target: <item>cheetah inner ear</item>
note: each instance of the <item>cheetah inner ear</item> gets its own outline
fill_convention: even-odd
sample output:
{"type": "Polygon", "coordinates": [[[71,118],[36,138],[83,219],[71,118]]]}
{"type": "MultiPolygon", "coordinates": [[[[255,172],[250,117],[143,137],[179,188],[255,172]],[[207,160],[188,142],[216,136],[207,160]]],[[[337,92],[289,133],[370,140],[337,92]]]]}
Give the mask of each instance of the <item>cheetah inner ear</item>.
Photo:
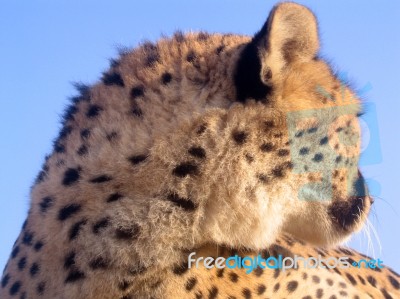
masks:
{"type": "Polygon", "coordinates": [[[261,61],[261,81],[266,85],[279,81],[284,69],[292,63],[311,60],[316,56],[319,50],[318,24],[315,16],[309,9],[299,4],[289,2],[277,5],[271,12],[266,22],[260,32],[256,34],[252,42],[257,43],[258,54],[261,61]]]}
{"type": "Polygon", "coordinates": [[[285,69],[291,64],[298,61],[305,61],[313,59],[318,52],[319,48],[318,27],[316,19],[313,13],[306,7],[290,2],[279,4],[273,8],[266,22],[262,28],[244,48],[241,53],[237,63],[234,79],[237,93],[237,100],[243,102],[248,98],[253,98],[257,100],[268,101],[268,97],[275,85],[280,84],[285,69]]]}

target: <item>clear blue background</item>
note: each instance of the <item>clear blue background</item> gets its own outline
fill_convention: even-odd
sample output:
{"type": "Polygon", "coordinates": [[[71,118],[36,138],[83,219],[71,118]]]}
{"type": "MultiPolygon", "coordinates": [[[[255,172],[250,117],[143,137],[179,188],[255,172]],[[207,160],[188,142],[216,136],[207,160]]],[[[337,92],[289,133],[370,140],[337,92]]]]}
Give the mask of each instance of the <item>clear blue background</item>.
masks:
{"type": "MultiPolygon", "coordinates": [[[[162,32],[170,36],[176,29],[252,34],[261,28],[274,2],[270,1],[207,0],[199,1],[82,1],[13,1],[2,1],[0,11],[0,197],[0,272],[3,267],[28,210],[30,187],[41,166],[45,154],[51,151],[52,139],[56,137],[59,130],[59,117],[68,102],[67,98],[76,94],[70,82],[79,81],[92,84],[108,66],[108,58],[116,56],[118,46],[134,46],[144,39],[157,40],[162,32]]],[[[378,195],[370,219],[378,238],[370,231],[371,239],[363,232],[348,244],[365,253],[381,258],[385,263],[400,271],[400,260],[398,255],[400,222],[399,180],[400,162],[398,154],[400,149],[399,85],[400,53],[399,35],[400,1],[390,1],[328,1],[299,1],[312,8],[319,18],[323,55],[354,79],[355,86],[361,88],[369,82],[373,88],[365,96],[367,102],[375,102],[382,154],[382,163],[362,167],[366,177],[375,180],[373,191],[378,195]]]]}

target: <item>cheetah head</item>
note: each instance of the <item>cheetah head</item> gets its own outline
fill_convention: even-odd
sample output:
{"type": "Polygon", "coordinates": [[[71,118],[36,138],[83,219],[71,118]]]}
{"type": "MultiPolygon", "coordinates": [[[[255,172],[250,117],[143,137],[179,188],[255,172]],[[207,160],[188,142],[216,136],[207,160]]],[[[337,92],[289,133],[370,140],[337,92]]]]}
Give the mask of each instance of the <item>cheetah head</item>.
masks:
{"type": "MultiPolygon", "coordinates": [[[[246,175],[256,176],[265,186],[262,192],[250,185],[237,193],[239,204],[228,215],[220,210],[226,204],[220,201],[209,209],[216,211],[208,223],[213,239],[218,243],[224,243],[234,246],[240,245],[260,249],[273,239],[273,235],[280,231],[287,232],[316,245],[332,245],[342,241],[361,228],[368,214],[372,201],[362,175],[358,169],[361,133],[358,118],[362,105],[354,92],[336,76],[327,63],[318,57],[319,45],[317,22],[312,12],[303,6],[292,3],[282,3],[274,8],[262,29],[241,50],[233,77],[238,101],[253,107],[248,109],[258,110],[259,114],[254,120],[265,133],[259,143],[259,148],[243,153],[249,163],[261,166],[257,172],[246,175]],[[261,115],[266,109],[272,116],[266,121],[261,115]],[[252,195],[255,200],[240,202],[240,198],[252,195]],[[267,158],[259,158],[264,153],[267,158]]],[[[236,137],[240,139],[240,131],[236,137]]]]}

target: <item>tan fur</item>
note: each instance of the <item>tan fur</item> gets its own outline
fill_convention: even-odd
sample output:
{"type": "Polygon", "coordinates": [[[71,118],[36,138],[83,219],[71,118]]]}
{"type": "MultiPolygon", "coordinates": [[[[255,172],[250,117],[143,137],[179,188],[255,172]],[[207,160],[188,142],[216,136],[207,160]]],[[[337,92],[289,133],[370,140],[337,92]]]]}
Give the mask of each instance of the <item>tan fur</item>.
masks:
{"type": "MultiPolygon", "coordinates": [[[[102,82],[84,90],[64,123],[64,128],[31,193],[32,202],[26,224],[17,240],[3,275],[4,287],[0,288],[1,298],[137,298],[184,298],[195,294],[185,292],[186,277],[170,272],[187,259],[187,253],[197,249],[214,256],[216,246],[249,249],[252,253],[273,246],[285,231],[313,245],[335,245],[362,227],[370,207],[370,196],[353,198],[348,195],[349,187],[359,176],[357,168],[360,135],[357,115],[361,103],[347,87],[344,93],[337,88],[341,84],[324,61],[313,58],[318,49],[317,27],[314,16],[304,7],[288,2],[274,9],[264,46],[258,45],[262,79],[264,70],[272,69],[272,79],[263,82],[274,86],[268,101],[256,101],[250,98],[244,104],[236,102],[235,72],[238,60],[250,38],[245,36],[193,33],[161,39],[156,45],[146,44],[122,55],[120,61],[107,72],[102,82]],[[315,110],[314,116],[296,125],[298,130],[308,130],[315,126],[328,132],[329,144],[343,157],[353,157],[356,161],[342,169],[331,179],[335,188],[329,201],[298,200],[300,186],[322,179],[319,172],[297,173],[291,170],[308,160],[297,153],[290,135],[288,116],[291,112],[315,110]],[[349,223],[343,224],[342,215],[330,213],[337,204],[352,205],[356,199],[363,204],[349,223]],[[350,137],[358,139],[354,147],[345,147],[338,140],[336,128],[355,127],[350,137]],[[340,101],[329,101],[315,89],[318,85],[335,97],[344,96],[340,101]],[[341,107],[347,107],[346,117],[339,113],[341,107]]],[[[214,272],[198,269],[188,273],[199,278],[199,289],[205,297],[211,281],[222,287],[220,294],[230,294],[230,281],[217,279],[214,272]]],[[[254,280],[238,272],[242,282],[254,289],[260,280],[268,284],[269,275],[254,280]]],[[[331,273],[316,270],[316,274],[339,281],[347,279],[331,273]]],[[[317,151],[320,137],[316,134],[312,144],[302,144],[317,151]]],[[[335,169],[334,161],[326,159],[320,162],[327,169],[335,169]]],[[[306,256],[311,247],[304,245],[293,248],[306,256]]],[[[353,294],[362,291],[354,287],[353,294]]],[[[327,191],[322,186],[317,192],[327,191]]],[[[301,288],[308,291],[308,284],[301,288]]]]}
{"type": "MultiPolygon", "coordinates": [[[[358,268],[342,269],[316,268],[305,269],[300,261],[300,268],[283,270],[265,269],[256,269],[249,274],[245,273],[246,269],[220,269],[214,268],[206,269],[202,263],[198,269],[193,267],[176,275],[164,274],[168,278],[161,292],[167,298],[210,298],[210,294],[216,293],[215,298],[338,298],[366,299],[375,298],[399,298],[400,292],[391,282],[399,280],[400,276],[391,269],[386,267],[380,270],[374,269],[358,268]]],[[[353,260],[372,259],[343,246],[332,249],[312,247],[283,233],[269,249],[257,252],[246,250],[233,250],[228,248],[208,245],[196,250],[196,257],[227,257],[236,255],[254,257],[259,254],[263,256],[277,256],[281,254],[284,258],[296,255],[307,258],[311,256],[324,258],[329,257],[348,257],[353,260]]]]}

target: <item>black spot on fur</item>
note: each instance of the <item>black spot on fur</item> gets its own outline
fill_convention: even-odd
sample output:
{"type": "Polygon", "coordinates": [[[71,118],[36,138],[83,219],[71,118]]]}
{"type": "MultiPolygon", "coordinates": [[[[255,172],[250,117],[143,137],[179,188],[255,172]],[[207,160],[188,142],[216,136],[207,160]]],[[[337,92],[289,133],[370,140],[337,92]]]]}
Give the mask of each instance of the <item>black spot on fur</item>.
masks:
{"type": "Polygon", "coordinates": [[[274,285],[273,291],[276,292],[279,290],[280,286],[280,284],[278,283],[274,285]]]}
{"type": "Polygon", "coordinates": [[[35,180],[35,184],[38,184],[44,181],[44,180],[47,176],[47,170],[44,169],[40,171],[35,180]]]}
{"type": "Polygon", "coordinates": [[[54,151],[57,153],[65,153],[65,146],[58,141],[54,143],[54,151]]]}
{"type": "Polygon", "coordinates": [[[106,269],[109,265],[109,261],[108,261],[102,257],[98,257],[90,261],[89,266],[90,268],[94,270],[101,269],[106,269]]]}
{"type": "Polygon", "coordinates": [[[42,241],[37,241],[34,246],[35,251],[37,251],[37,252],[41,250],[43,246],[44,245],[42,241]]]}
{"type": "Polygon", "coordinates": [[[193,50],[189,51],[189,52],[186,57],[186,60],[191,63],[195,62],[195,61],[197,57],[196,58],[196,53],[193,50]]]}
{"type": "Polygon", "coordinates": [[[108,134],[107,135],[106,137],[108,141],[112,142],[114,140],[118,137],[118,133],[114,131],[108,134]]]}
{"type": "Polygon", "coordinates": [[[197,206],[191,199],[187,198],[180,197],[179,195],[175,193],[172,193],[167,196],[167,199],[175,205],[187,211],[192,211],[196,209],[197,207],[197,206]]]}
{"type": "Polygon", "coordinates": [[[236,283],[238,281],[239,277],[235,272],[231,272],[230,274],[229,272],[229,278],[232,282],[236,283]]]}
{"type": "Polygon", "coordinates": [[[124,197],[123,196],[123,195],[119,193],[114,193],[112,194],[107,198],[106,202],[108,203],[116,201],[124,197]]]}
{"type": "Polygon", "coordinates": [[[58,215],[58,220],[63,221],[71,217],[75,214],[79,212],[81,210],[81,206],[80,204],[72,203],[74,204],[69,204],[60,209],[58,215]]]}
{"type": "Polygon", "coordinates": [[[145,155],[135,155],[128,158],[128,160],[134,165],[136,165],[146,160],[147,158],[147,156],[145,155]]]}
{"type": "Polygon", "coordinates": [[[302,147],[299,152],[300,155],[307,155],[309,152],[309,148],[307,147],[302,147]]]}
{"type": "Polygon", "coordinates": [[[320,141],[320,145],[324,145],[328,143],[329,139],[328,136],[323,137],[320,141]]]}
{"type": "Polygon", "coordinates": [[[147,269],[146,267],[140,264],[135,264],[134,266],[129,269],[129,274],[133,275],[133,276],[144,273],[147,269]]]}
{"type": "Polygon", "coordinates": [[[144,95],[144,87],[140,85],[138,86],[136,86],[132,88],[130,93],[131,99],[135,99],[144,95]]]}
{"type": "Polygon", "coordinates": [[[289,155],[289,150],[285,149],[280,149],[279,151],[278,149],[277,155],[281,157],[289,155]]]}
{"type": "Polygon", "coordinates": [[[89,138],[91,133],[90,129],[86,129],[88,128],[81,130],[80,134],[81,138],[85,140],[89,138]]]}
{"type": "Polygon", "coordinates": [[[42,198],[41,202],[39,204],[41,212],[45,213],[48,209],[49,208],[53,205],[54,199],[51,197],[47,196],[43,198],[42,198]]]}
{"type": "Polygon", "coordinates": [[[246,159],[248,163],[252,163],[254,161],[254,157],[250,154],[248,153],[246,154],[245,155],[245,159],[246,159]]]}
{"type": "Polygon", "coordinates": [[[198,146],[199,147],[193,146],[195,147],[191,147],[188,151],[189,154],[193,156],[198,158],[203,159],[206,157],[206,153],[204,149],[203,148],[198,146]]]}
{"type": "Polygon", "coordinates": [[[172,270],[174,274],[178,275],[179,276],[180,276],[187,272],[188,270],[188,266],[187,262],[183,262],[182,264],[176,265],[174,266],[172,270]]]}
{"type": "Polygon", "coordinates": [[[137,225],[132,225],[132,226],[128,228],[124,227],[117,228],[115,231],[115,236],[117,239],[124,240],[133,240],[137,238],[139,234],[140,230],[139,226],[137,225]]]}
{"type": "Polygon", "coordinates": [[[34,236],[32,232],[27,231],[23,234],[22,243],[28,246],[31,246],[33,241],[33,236],[34,236]]]}
{"type": "Polygon", "coordinates": [[[174,175],[178,177],[185,177],[191,175],[197,175],[198,173],[198,166],[192,162],[183,162],[174,168],[172,172],[173,174],[174,175]]]}
{"type": "Polygon", "coordinates": [[[358,278],[363,285],[367,284],[366,283],[364,278],[359,275],[357,275],[358,278]]]}
{"type": "Polygon", "coordinates": [[[376,287],[376,284],[377,282],[375,278],[371,276],[369,276],[368,275],[367,280],[373,287],[376,287]]]}
{"type": "Polygon", "coordinates": [[[20,250],[19,246],[18,245],[14,247],[11,253],[11,258],[14,259],[18,254],[20,250]]]}
{"type": "Polygon", "coordinates": [[[192,277],[188,279],[185,285],[185,287],[187,291],[191,291],[195,286],[197,282],[197,279],[194,277],[192,277]]]}
{"type": "Polygon", "coordinates": [[[145,63],[146,68],[147,67],[153,67],[160,59],[160,55],[157,46],[152,43],[148,41],[147,40],[142,46],[147,55],[145,63]]]}
{"type": "Polygon", "coordinates": [[[146,61],[145,66],[148,67],[153,67],[158,61],[159,63],[160,57],[159,53],[155,51],[156,52],[149,53],[146,58],[146,61]]]}
{"type": "Polygon", "coordinates": [[[272,91],[272,87],[264,84],[261,80],[261,64],[260,59],[258,53],[258,44],[261,37],[256,35],[251,42],[246,45],[242,51],[239,58],[234,75],[234,81],[236,89],[237,101],[241,102],[245,102],[246,98],[253,98],[258,101],[262,101],[267,102],[267,97],[272,91]]]}
{"type": "MultiPolygon", "coordinates": [[[[388,294],[387,290],[383,288],[380,289],[380,290],[382,294],[384,297],[384,299],[393,299],[393,298],[392,296],[388,294]]],[[[370,297],[372,297],[371,295],[370,297]]]]}
{"type": "Polygon", "coordinates": [[[21,271],[25,268],[26,264],[26,257],[23,257],[18,261],[17,266],[20,271],[21,271]]]}
{"type": "Polygon", "coordinates": [[[199,32],[197,38],[199,41],[203,41],[207,40],[210,36],[207,32],[199,32]]]}
{"type": "Polygon", "coordinates": [[[183,42],[185,39],[185,38],[184,34],[180,31],[176,31],[173,36],[174,39],[179,43],[183,42]]]}
{"type": "Polygon", "coordinates": [[[64,261],[64,267],[65,269],[69,269],[73,266],[75,265],[75,259],[76,253],[73,251],[70,252],[65,256],[64,261]]]}
{"type": "Polygon", "coordinates": [[[296,281],[290,281],[287,285],[287,289],[289,293],[293,293],[297,288],[298,286],[298,282],[296,281]]]}
{"type": "Polygon", "coordinates": [[[225,45],[221,45],[217,47],[216,50],[217,55],[220,55],[225,48],[225,45]]]}
{"type": "Polygon", "coordinates": [[[104,74],[102,80],[104,84],[108,86],[113,85],[115,85],[123,87],[125,86],[124,82],[120,74],[115,72],[110,73],[104,74]]]}
{"type": "Polygon", "coordinates": [[[64,113],[64,117],[63,118],[65,122],[74,119],[74,115],[78,112],[78,107],[73,104],[72,104],[68,106],[64,113]]]}
{"type": "Polygon", "coordinates": [[[346,276],[348,280],[349,280],[352,285],[357,285],[357,281],[355,279],[350,273],[346,273],[346,276]]]}
{"type": "Polygon", "coordinates": [[[304,131],[299,131],[297,132],[296,132],[295,136],[296,138],[300,138],[304,135],[304,131]]]}
{"type": "Polygon", "coordinates": [[[257,277],[259,277],[263,274],[264,270],[260,267],[256,267],[253,272],[257,277]]]}
{"type": "Polygon", "coordinates": [[[268,142],[269,143],[264,143],[260,146],[260,150],[263,152],[270,152],[274,149],[274,145],[272,143],[268,142]]]}
{"type": "Polygon", "coordinates": [[[133,102],[132,103],[132,111],[131,109],[132,114],[136,116],[137,117],[141,117],[143,116],[143,112],[136,101],[135,101],[133,102]]]}
{"type": "Polygon", "coordinates": [[[245,143],[248,136],[248,134],[246,132],[242,131],[234,131],[232,134],[232,136],[235,142],[239,145],[241,145],[245,143]]]}
{"type": "Polygon", "coordinates": [[[69,168],[65,171],[62,183],[65,186],[69,186],[75,183],[79,180],[80,176],[80,168],[69,168]]]}
{"type": "Polygon", "coordinates": [[[102,228],[103,229],[106,228],[109,224],[109,218],[106,217],[101,219],[94,224],[92,228],[93,232],[93,233],[98,234],[102,228]]]}
{"type": "Polygon", "coordinates": [[[93,118],[98,116],[103,109],[103,108],[97,105],[93,105],[95,104],[91,105],[90,105],[86,113],[86,116],[90,118],[93,118]]]}
{"type": "Polygon", "coordinates": [[[9,291],[9,294],[12,296],[16,295],[19,291],[21,287],[21,283],[20,281],[16,281],[11,287],[9,291]]]}
{"type": "Polygon", "coordinates": [[[320,278],[318,276],[314,275],[312,277],[312,281],[317,284],[320,283],[320,278]]]}
{"type": "Polygon", "coordinates": [[[69,272],[65,280],[65,283],[73,283],[77,281],[81,280],[85,278],[85,274],[82,271],[75,269],[69,272]]]}
{"type": "Polygon", "coordinates": [[[118,286],[120,290],[124,291],[128,289],[131,284],[131,283],[125,280],[121,282],[120,282],[118,286]]]}
{"type": "Polygon", "coordinates": [[[1,284],[2,288],[5,288],[7,285],[10,279],[10,276],[7,272],[6,276],[5,274],[1,281],[1,284]]]}
{"type": "Polygon", "coordinates": [[[86,155],[88,153],[88,149],[86,145],[82,145],[82,147],[81,145],[77,151],[77,154],[81,156],[86,155]]]}
{"type": "Polygon", "coordinates": [[[98,176],[90,180],[91,183],[102,183],[110,181],[113,179],[111,176],[107,175],[101,175],[99,176],[98,176]]]}
{"type": "Polygon", "coordinates": [[[31,266],[29,271],[31,276],[33,277],[39,272],[40,268],[40,267],[37,263],[33,263],[31,266]]]}
{"type": "Polygon", "coordinates": [[[266,286],[263,284],[259,284],[257,288],[257,293],[258,295],[262,295],[266,290],[266,286]]]}
{"type": "Polygon", "coordinates": [[[43,294],[45,290],[45,282],[41,281],[43,282],[40,282],[37,286],[37,292],[39,295],[43,295],[43,294]]]}
{"type": "Polygon", "coordinates": [[[273,274],[274,279],[278,278],[280,274],[280,270],[281,269],[277,268],[275,269],[274,270],[274,276],[273,274]]]}
{"type": "Polygon", "coordinates": [[[269,179],[267,175],[265,174],[261,174],[257,175],[258,180],[263,183],[268,183],[269,179]]]}
{"type": "Polygon", "coordinates": [[[319,153],[315,154],[312,160],[315,162],[321,162],[324,158],[323,154],[322,153],[319,153]]]}
{"type": "Polygon", "coordinates": [[[278,178],[280,178],[284,176],[284,168],[280,166],[278,166],[272,169],[272,175],[278,178]]]}
{"type": "Polygon", "coordinates": [[[399,288],[400,290],[400,284],[398,280],[393,277],[394,276],[389,275],[388,277],[389,281],[394,288],[398,290],[399,288]]]}
{"type": "Polygon", "coordinates": [[[161,78],[162,84],[166,85],[166,84],[170,83],[172,79],[172,75],[168,72],[165,72],[162,76],[161,78]]]}
{"type": "Polygon", "coordinates": [[[78,236],[80,231],[82,228],[87,222],[87,221],[88,220],[84,219],[82,220],[81,220],[72,225],[72,226],[69,231],[69,240],[74,240],[78,236]]]}
{"type": "Polygon", "coordinates": [[[207,125],[206,124],[202,124],[198,129],[196,133],[199,135],[203,134],[206,130],[207,129],[207,125]]]}
{"type": "Polygon", "coordinates": [[[102,108],[98,105],[90,105],[87,111],[86,112],[86,116],[90,118],[93,118],[99,115],[102,110],[103,112],[103,108],[102,108]]]}
{"type": "Polygon", "coordinates": [[[317,288],[316,294],[316,298],[322,298],[324,293],[323,294],[323,289],[319,288],[318,290],[317,288]]]}
{"type": "Polygon", "coordinates": [[[72,127],[70,126],[64,126],[61,130],[57,139],[58,140],[60,141],[61,140],[65,138],[69,135],[70,135],[72,131],[72,127]]]}
{"type": "Polygon", "coordinates": [[[248,288],[244,288],[242,291],[242,294],[245,299],[250,299],[252,297],[251,292],[248,288]]]}
{"type": "Polygon", "coordinates": [[[208,299],[213,299],[217,298],[218,292],[218,288],[215,286],[211,286],[213,287],[209,290],[208,299]]]}
{"type": "Polygon", "coordinates": [[[310,134],[317,132],[318,128],[319,127],[313,127],[311,128],[306,131],[310,134]]]}

